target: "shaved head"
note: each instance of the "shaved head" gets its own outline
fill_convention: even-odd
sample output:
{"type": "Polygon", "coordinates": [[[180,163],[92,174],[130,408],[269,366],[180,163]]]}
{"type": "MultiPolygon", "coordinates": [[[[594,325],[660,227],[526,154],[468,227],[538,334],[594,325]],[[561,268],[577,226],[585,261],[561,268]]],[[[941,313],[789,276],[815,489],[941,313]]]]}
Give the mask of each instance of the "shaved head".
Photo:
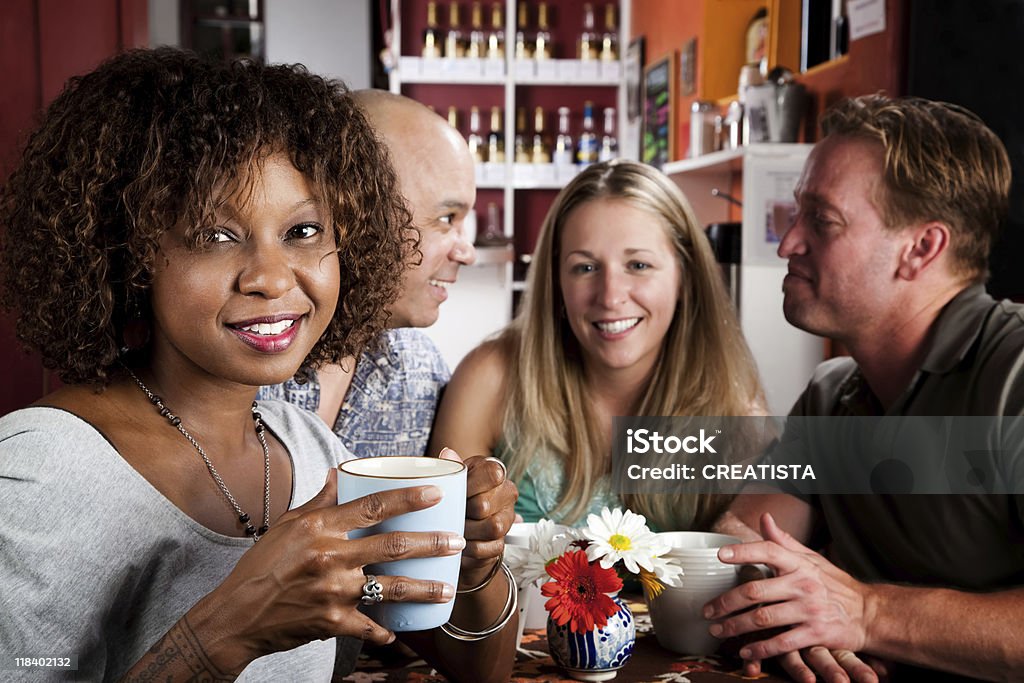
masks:
{"type": "Polygon", "coordinates": [[[411,160],[438,154],[456,159],[469,154],[466,142],[458,132],[449,126],[446,120],[418,101],[382,90],[363,90],[354,93],[355,100],[390,150],[397,170],[401,176],[411,160]]]}
{"type": "Polygon", "coordinates": [[[392,308],[393,326],[430,326],[438,317],[440,304],[449,296],[447,290],[455,281],[459,267],[473,262],[476,254],[462,232],[463,221],[475,203],[475,165],[464,138],[441,117],[417,101],[382,90],[364,90],[353,93],[354,98],[389,150],[402,192],[420,235],[421,260],[406,272],[402,294],[392,308]]]}

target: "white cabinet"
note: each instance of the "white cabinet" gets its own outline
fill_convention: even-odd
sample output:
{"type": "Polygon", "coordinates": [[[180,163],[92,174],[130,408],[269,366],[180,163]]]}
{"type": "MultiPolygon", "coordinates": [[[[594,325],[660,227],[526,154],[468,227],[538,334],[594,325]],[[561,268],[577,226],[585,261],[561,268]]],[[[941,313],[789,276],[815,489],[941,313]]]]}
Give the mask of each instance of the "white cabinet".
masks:
{"type": "Polygon", "coordinates": [[[742,192],[742,253],[739,271],[739,315],[741,327],[758,366],[765,389],[770,413],[774,415],[786,415],[806,385],[816,365],[824,359],[824,340],[791,326],[783,317],[781,288],[787,265],[776,253],[778,243],[773,223],[783,220],[792,201],[794,188],[812,144],[756,144],[730,151],[723,151],[668,164],[663,169],[685,193],[702,225],[728,221],[730,217],[729,202],[711,192],[716,189],[727,194],[741,182],[742,192]]]}
{"type": "MultiPolygon", "coordinates": [[[[572,139],[578,140],[584,100],[596,99],[616,108],[617,136],[621,141],[625,125],[626,89],[621,57],[629,37],[630,0],[616,1],[620,59],[611,63],[563,58],[575,55],[575,38],[581,28],[583,0],[548,0],[553,21],[550,30],[556,50],[553,60],[515,60],[513,47],[519,7],[525,0],[504,1],[505,60],[432,57],[420,57],[422,27],[426,25],[427,2],[420,0],[391,0],[392,48],[399,53],[389,74],[390,90],[429,103],[444,117],[448,106],[456,106],[464,121],[468,120],[470,105],[480,105],[481,134],[487,136],[489,106],[502,107],[505,162],[498,167],[486,163],[478,170],[477,235],[484,232],[488,202],[501,205],[502,227],[512,246],[478,248],[478,266],[463,268],[437,323],[426,331],[439,345],[450,365],[454,366],[468,350],[511,320],[514,291],[522,289],[521,281],[540,223],[557,190],[564,186],[567,174],[557,175],[554,168],[514,163],[516,109],[528,106],[528,122],[533,122],[533,106],[543,106],[546,112],[545,130],[552,142],[557,134],[556,106],[568,106],[573,112],[572,139]]],[[[438,1],[438,18],[442,33],[447,29],[449,0],[438,1]]],[[[591,2],[597,15],[597,32],[602,32],[605,0],[591,2]]],[[[472,1],[457,0],[466,31],[472,1]]],[[[483,0],[484,26],[488,28],[493,0],[483,0]]],[[[534,31],[538,2],[529,0],[530,25],[534,31]]],[[[603,116],[594,111],[594,128],[600,138],[603,116]]],[[[465,123],[460,127],[464,135],[469,131],[465,123]]]]}

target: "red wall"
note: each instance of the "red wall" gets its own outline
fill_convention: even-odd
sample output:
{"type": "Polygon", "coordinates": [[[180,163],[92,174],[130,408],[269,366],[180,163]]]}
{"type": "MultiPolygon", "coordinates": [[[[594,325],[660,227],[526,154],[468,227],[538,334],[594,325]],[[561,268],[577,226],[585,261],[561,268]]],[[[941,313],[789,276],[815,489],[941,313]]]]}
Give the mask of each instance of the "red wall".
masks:
{"type": "MultiPolygon", "coordinates": [[[[70,76],[87,72],[105,59],[127,48],[144,46],[148,41],[148,12],[146,0],[3,0],[0,4],[0,73],[4,74],[0,95],[0,177],[6,177],[16,162],[21,147],[32,128],[38,112],[59,93],[70,76]]],[[[39,399],[54,380],[45,373],[38,357],[26,353],[15,339],[13,319],[0,315],[0,416],[39,399]]]]}

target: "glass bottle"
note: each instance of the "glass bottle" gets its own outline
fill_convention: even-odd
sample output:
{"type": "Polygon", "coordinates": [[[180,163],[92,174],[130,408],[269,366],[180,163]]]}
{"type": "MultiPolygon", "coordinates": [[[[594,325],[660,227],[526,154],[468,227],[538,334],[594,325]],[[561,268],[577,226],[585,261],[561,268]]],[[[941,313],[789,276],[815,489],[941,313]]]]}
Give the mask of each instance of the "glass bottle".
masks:
{"type": "Polygon", "coordinates": [[[534,114],[534,133],[531,151],[531,159],[533,164],[546,164],[551,163],[551,155],[550,146],[544,134],[545,130],[545,115],[542,107],[536,106],[534,114]]]}
{"type": "Polygon", "coordinates": [[[449,126],[458,132],[458,112],[456,106],[449,106],[447,112],[447,119],[449,126]]]}
{"type": "Polygon", "coordinates": [[[578,58],[586,61],[598,59],[598,50],[597,37],[595,33],[595,23],[593,7],[591,3],[584,3],[584,13],[583,30],[579,36],[578,45],[578,58]]]}
{"type": "Polygon", "coordinates": [[[505,52],[505,40],[503,28],[504,22],[501,2],[492,4],[491,21],[491,30],[488,35],[487,52],[486,56],[490,60],[495,60],[504,61],[505,52]]]}
{"type": "Polygon", "coordinates": [[[483,246],[491,246],[506,244],[508,241],[501,226],[501,214],[498,205],[494,202],[488,202],[486,216],[484,231],[477,236],[477,244],[483,246]]]}
{"type": "Polygon", "coordinates": [[[602,162],[616,158],[618,155],[618,143],[615,134],[615,109],[611,107],[604,108],[604,133],[602,137],[598,160],[602,162]]]}
{"type": "Polygon", "coordinates": [[[563,106],[558,109],[559,120],[558,131],[553,158],[554,165],[566,167],[574,165],[574,150],[573,141],[569,131],[569,122],[570,108],[563,106]]]}
{"type": "Polygon", "coordinates": [[[449,7],[449,28],[445,40],[445,57],[450,58],[461,58],[465,56],[465,44],[460,28],[459,5],[457,0],[451,0],[449,7]]]}
{"type": "Polygon", "coordinates": [[[516,115],[516,124],[514,142],[514,161],[517,163],[530,163],[530,153],[527,147],[525,138],[526,124],[526,109],[523,107],[518,107],[516,115]]]}
{"type": "Polygon", "coordinates": [[[593,110],[593,102],[587,100],[584,105],[584,109],[583,130],[580,135],[577,147],[576,159],[577,165],[583,168],[596,162],[598,158],[598,141],[594,131],[593,110]]]}
{"type": "Polygon", "coordinates": [[[437,5],[435,1],[431,0],[427,5],[427,26],[423,34],[423,41],[422,56],[425,58],[436,58],[441,56],[441,42],[442,42],[437,20],[437,5]]]}
{"type": "Polygon", "coordinates": [[[745,58],[747,64],[756,64],[762,76],[767,76],[767,56],[766,52],[768,29],[768,13],[766,8],[760,8],[749,22],[746,30],[745,47],[745,58]]]}
{"type": "Polygon", "coordinates": [[[600,59],[605,62],[616,61],[619,55],[618,38],[616,16],[614,3],[608,2],[605,7],[605,30],[601,42],[600,59]]]}
{"type": "Polygon", "coordinates": [[[518,60],[526,60],[532,58],[533,54],[533,46],[527,35],[527,6],[524,0],[518,5],[517,26],[517,30],[515,38],[515,58],[518,60]]]}
{"type": "Polygon", "coordinates": [[[486,42],[483,27],[481,2],[478,0],[472,3],[471,18],[471,31],[466,56],[473,59],[480,59],[484,57],[486,52],[486,42]]]}
{"type": "Polygon", "coordinates": [[[488,135],[488,153],[487,158],[489,163],[503,163],[505,160],[504,143],[504,137],[502,123],[502,113],[500,107],[495,106],[491,108],[490,131],[488,135]]]}
{"type": "Polygon", "coordinates": [[[476,163],[481,163],[485,161],[485,148],[483,138],[479,135],[480,123],[480,118],[479,107],[472,106],[470,112],[470,132],[467,141],[470,151],[476,163]]]}
{"type": "Polygon", "coordinates": [[[549,31],[547,3],[542,0],[538,6],[538,30],[535,37],[534,44],[534,58],[538,60],[548,60],[552,58],[551,37],[549,31]]]}

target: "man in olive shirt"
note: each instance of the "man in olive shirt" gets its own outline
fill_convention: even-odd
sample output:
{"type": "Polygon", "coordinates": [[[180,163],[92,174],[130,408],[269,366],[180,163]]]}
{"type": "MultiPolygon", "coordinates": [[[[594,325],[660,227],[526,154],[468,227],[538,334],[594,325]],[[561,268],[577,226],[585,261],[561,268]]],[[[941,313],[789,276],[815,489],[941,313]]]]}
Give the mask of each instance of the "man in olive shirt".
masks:
{"type": "MultiPolygon", "coordinates": [[[[995,301],[984,292],[988,253],[1008,203],[1010,169],[1004,146],[977,118],[960,108],[933,102],[869,96],[841,103],[823,121],[825,137],[813,150],[797,188],[798,216],[778,248],[789,264],[784,284],[784,314],[796,327],[840,341],[852,355],[821,364],[792,411],[796,416],[1024,415],[1024,311],[1019,305],[995,301]]],[[[768,564],[777,575],[730,591],[705,606],[712,633],[724,637],[780,626],[784,630],[759,635],[740,652],[756,671],[760,660],[778,656],[796,680],[814,681],[813,669],[830,678],[844,669],[853,680],[878,680],[866,661],[893,674],[913,666],[929,669],[926,680],[949,680],[960,675],[994,680],[1015,677],[1024,659],[1024,507],[1024,476],[1011,454],[999,455],[1009,495],[824,495],[803,499],[787,495],[740,496],[718,526],[753,541],[721,551],[724,562],[768,564]],[[816,524],[824,524],[830,544],[829,559],[805,547],[816,524]]]]}

